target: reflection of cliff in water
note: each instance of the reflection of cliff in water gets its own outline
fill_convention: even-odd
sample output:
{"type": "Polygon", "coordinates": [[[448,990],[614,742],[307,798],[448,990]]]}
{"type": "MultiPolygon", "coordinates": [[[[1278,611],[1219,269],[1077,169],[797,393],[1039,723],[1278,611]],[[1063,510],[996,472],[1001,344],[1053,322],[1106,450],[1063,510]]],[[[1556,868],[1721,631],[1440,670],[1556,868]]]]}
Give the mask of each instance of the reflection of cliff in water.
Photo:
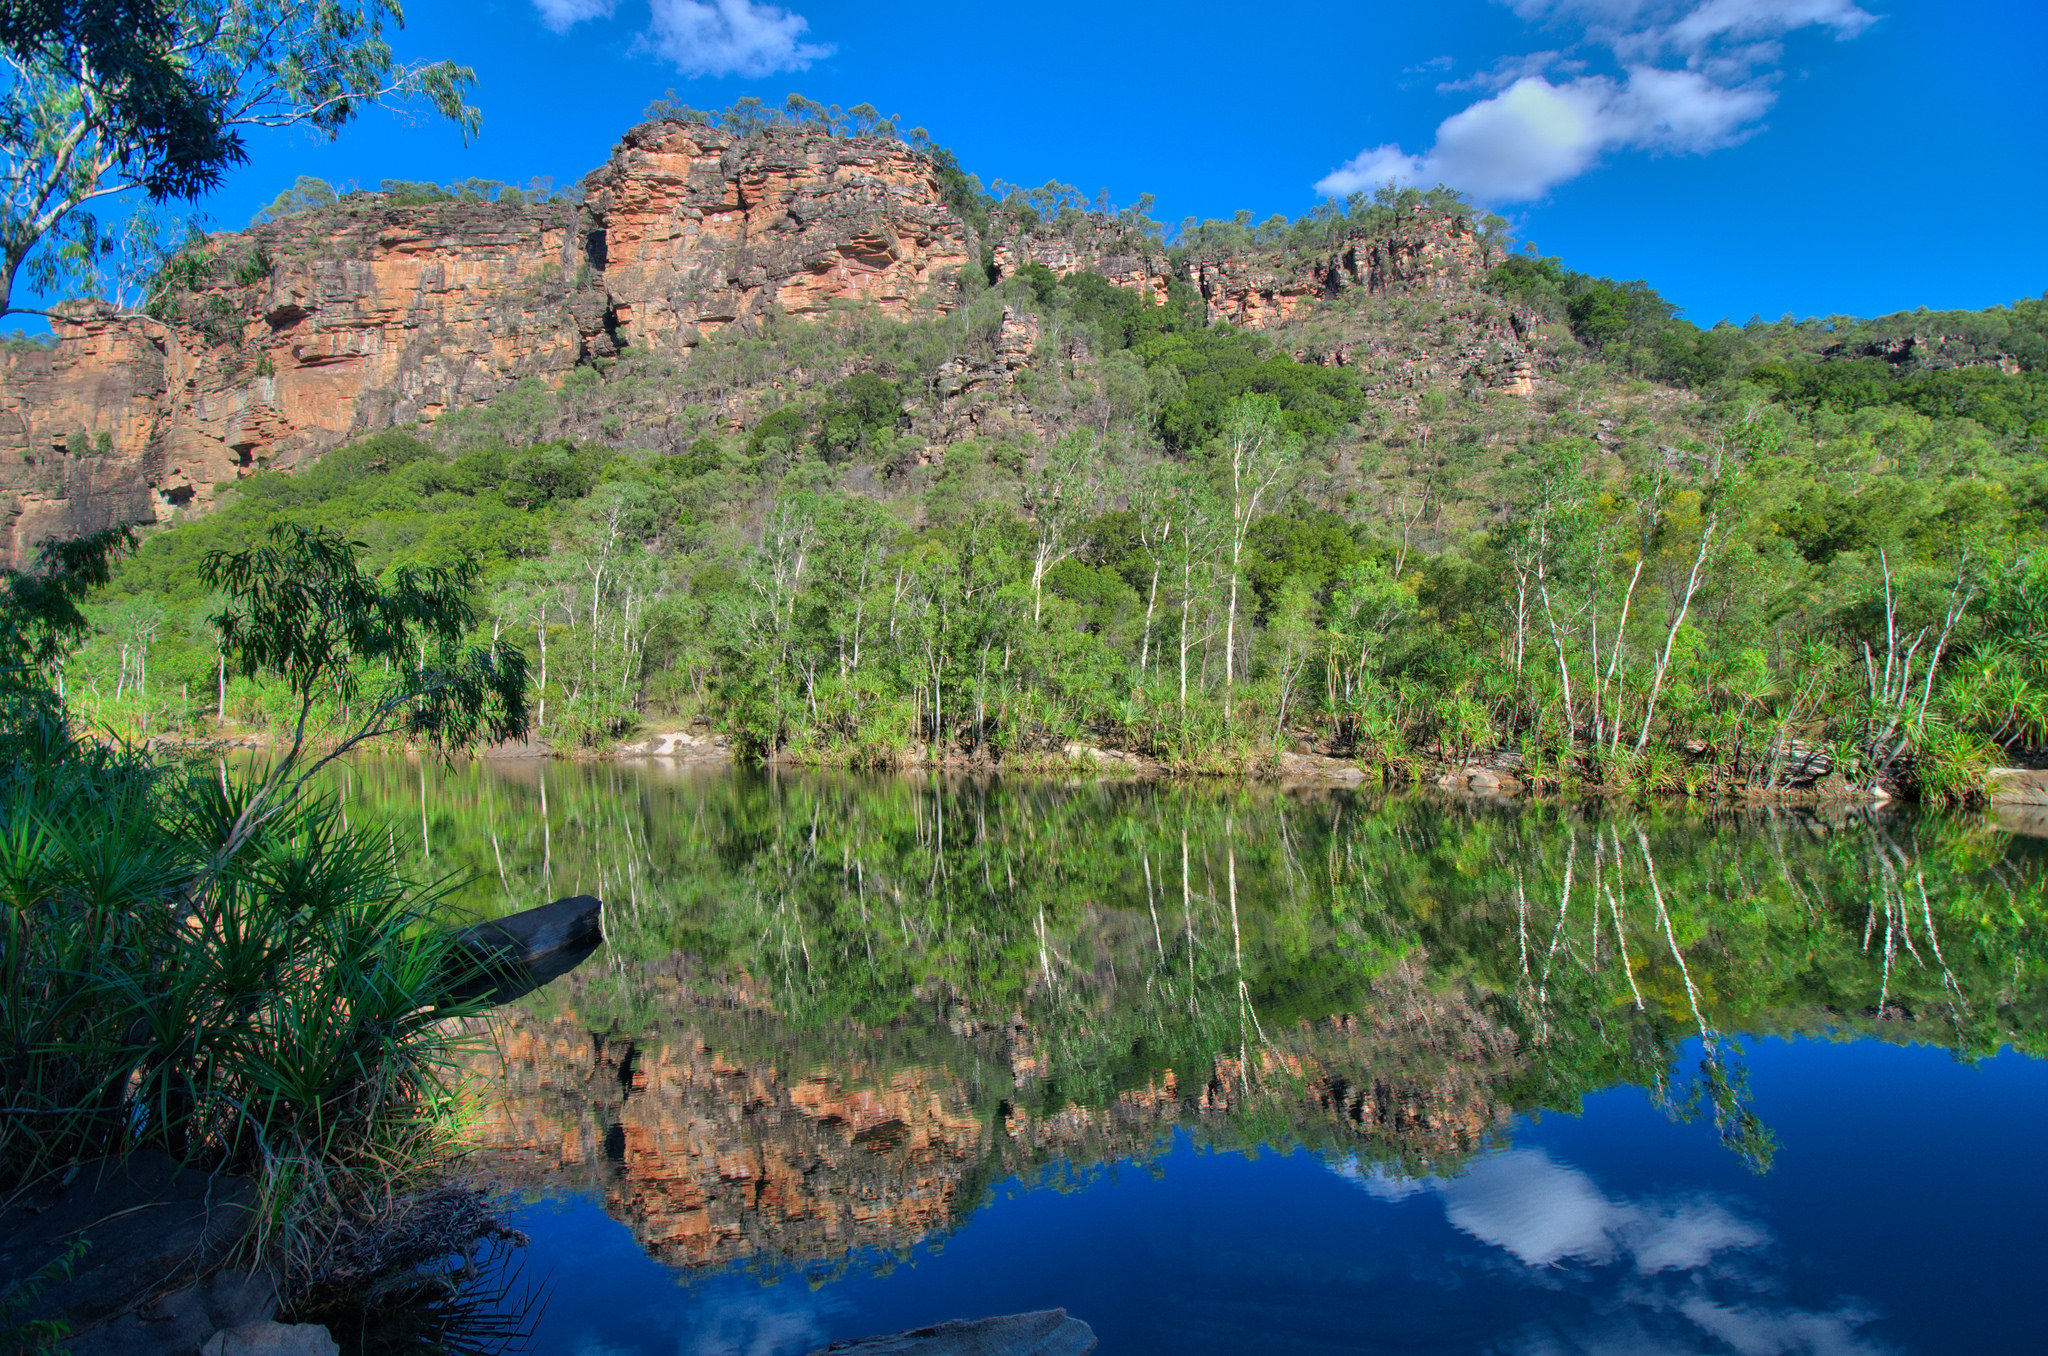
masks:
{"type": "Polygon", "coordinates": [[[1577,1110],[1590,1091],[1633,1085],[1673,1117],[1703,1120],[1750,1167],[1769,1169],[1775,1139],[1748,1104],[1741,1045],[1746,1034],[1820,1033],[1938,1044],[1969,1060],[2011,1045],[2040,1055],[2048,1027],[2048,910],[2039,845],[1975,820],[1892,813],[1700,813],[1673,805],[1502,805],[1283,794],[1268,788],[662,772],[629,766],[366,764],[346,773],[345,808],[386,823],[417,874],[463,881],[462,903],[490,915],[580,891],[606,899],[606,950],[502,1019],[508,1097],[486,1126],[494,1161],[509,1182],[580,1182],[677,1264],[823,1262],[860,1248],[899,1250],[970,1212],[1003,1179],[1051,1180],[1153,1155],[1176,1133],[1216,1147],[1299,1146],[1404,1176],[1450,1172],[1516,1113],[1577,1110]]]}
{"type": "Polygon", "coordinates": [[[1009,1022],[987,1029],[934,1013],[929,1031],[873,1032],[886,1058],[805,1056],[806,1042],[766,1013],[738,1013],[702,999],[673,965],[643,980],[675,1001],[670,1019],[635,1038],[594,1032],[575,1013],[574,979],[566,1012],[549,1017],[514,1011],[498,1021],[496,1047],[474,1061],[502,1090],[480,1124],[487,1173],[506,1186],[573,1186],[595,1193],[652,1253],[671,1265],[701,1269],[753,1258],[770,1265],[830,1262],[858,1252],[899,1253],[945,1229],[980,1203],[994,1183],[1016,1176],[1062,1178],[1163,1152],[1176,1131],[1217,1147],[1304,1142],[1417,1164],[1447,1165],[1470,1153],[1512,1113],[1500,1085],[1516,1064],[1514,1035],[1459,995],[1431,991],[1416,966],[1401,965],[1374,983],[1360,1012],[1298,1025],[1246,1060],[1228,1051],[1191,1076],[1170,1068],[1095,1105],[1044,1105],[1040,1055],[1030,1029],[1009,1022]]]}

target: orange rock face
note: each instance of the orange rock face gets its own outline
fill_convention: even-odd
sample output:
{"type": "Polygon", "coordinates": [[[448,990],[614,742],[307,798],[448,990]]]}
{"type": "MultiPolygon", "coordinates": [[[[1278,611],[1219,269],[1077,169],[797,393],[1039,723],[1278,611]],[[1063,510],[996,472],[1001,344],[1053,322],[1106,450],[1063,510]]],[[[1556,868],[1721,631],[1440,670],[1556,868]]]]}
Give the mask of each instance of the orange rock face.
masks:
{"type": "Polygon", "coordinates": [[[1032,231],[995,244],[992,251],[998,273],[1007,276],[1026,264],[1038,264],[1061,276],[1081,270],[1101,274],[1116,286],[1144,294],[1156,304],[1165,304],[1172,279],[1187,284],[1202,296],[1209,322],[1226,322],[1250,329],[1266,329],[1300,317],[1313,305],[1358,287],[1373,292],[1396,290],[1442,290],[1473,283],[1493,261],[1469,223],[1456,217],[1421,217],[1397,239],[1361,236],[1346,241],[1323,257],[1301,258],[1288,252],[1229,258],[1170,258],[1159,242],[1116,218],[1091,217],[1080,223],[1032,231]]]}
{"type": "Polygon", "coordinates": [[[922,300],[945,305],[944,290],[979,251],[971,231],[942,201],[942,189],[930,159],[891,139],[845,139],[782,132],[746,142],[708,127],[655,122],[633,130],[585,186],[596,233],[594,244],[615,309],[618,334],[627,342],[669,347],[776,306],[791,315],[817,315],[839,301],[868,301],[888,315],[903,316],[922,300]]]}
{"type": "MultiPolygon", "coordinates": [[[[80,309],[55,348],[0,351],[0,564],[22,564],[41,539],[204,511],[219,486],[262,467],[292,468],[364,432],[415,424],[488,401],[527,378],[556,382],[577,365],[631,348],[685,354],[710,332],[772,314],[814,316],[854,303],[900,318],[957,305],[963,272],[982,268],[982,240],[947,204],[935,162],[900,142],[781,128],[743,139],[707,126],[655,121],[634,129],[587,180],[581,203],[448,202],[408,208],[373,194],[210,239],[211,274],[167,299],[167,319],[80,309]]],[[[1036,262],[1060,274],[1089,269],[1162,305],[1177,286],[1198,292],[1210,318],[1257,329],[1281,325],[1349,289],[1450,288],[1471,283],[1489,260],[1467,225],[1453,218],[1420,218],[1397,239],[1352,239],[1326,258],[1171,259],[1154,232],[1123,217],[1081,214],[991,244],[998,273],[1036,262]]],[[[1039,357],[1037,318],[1006,312],[992,356],[942,370],[941,415],[956,432],[1001,423],[1013,376],[1039,357]]],[[[1510,390],[1531,389],[1519,345],[1508,343],[1485,363],[1510,390]]]]}
{"type": "Polygon", "coordinates": [[[900,143],[778,131],[743,142],[709,128],[657,122],[636,129],[587,183],[584,203],[513,204],[470,201],[401,208],[373,195],[211,239],[212,278],[175,299],[172,319],[81,312],[82,323],[61,325],[56,349],[0,352],[0,508],[0,553],[20,564],[39,540],[127,522],[166,521],[209,505],[216,486],[263,466],[290,468],[354,436],[485,402],[525,378],[556,380],[578,363],[632,345],[688,347],[704,332],[778,308],[803,316],[854,300],[902,316],[918,305],[949,306],[958,270],[980,251],[970,229],[944,205],[931,161],[900,143]]]}

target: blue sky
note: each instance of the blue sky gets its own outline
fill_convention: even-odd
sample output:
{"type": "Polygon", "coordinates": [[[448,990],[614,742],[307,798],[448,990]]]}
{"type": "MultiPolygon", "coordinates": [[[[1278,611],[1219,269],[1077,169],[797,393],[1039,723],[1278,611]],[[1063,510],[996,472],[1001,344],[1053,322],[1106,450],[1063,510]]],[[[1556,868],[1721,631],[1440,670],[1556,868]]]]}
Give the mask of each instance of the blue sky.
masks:
{"type": "Polygon", "coordinates": [[[372,188],[380,178],[572,181],[597,166],[650,100],[669,90],[699,108],[798,91],[829,104],[868,102],[926,128],[983,179],[1035,185],[1053,177],[1125,203],[1151,191],[1160,218],[1304,212],[1325,192],[1392,176],[1459,186],[1510,217],[1521,236],[1580,270],[1649,280],[1697,321],[1987,306],[2048,290],[2048,141],[2039,124],[2048,17],[2045,0],[1442,0],[1401,3],[1136,6],[1106,1],[970,6],[903,0],[893,6],[802,0],[780,7],[743,0],[414,0],[398,47],[408,57],[452,57],[477,68],[484,130],[467,148],[450,128],[372,111],[330,145],[285,132],[255,142],[253,160],[204,205],[216,226],[239,226],[299,173],[372,188]]]}

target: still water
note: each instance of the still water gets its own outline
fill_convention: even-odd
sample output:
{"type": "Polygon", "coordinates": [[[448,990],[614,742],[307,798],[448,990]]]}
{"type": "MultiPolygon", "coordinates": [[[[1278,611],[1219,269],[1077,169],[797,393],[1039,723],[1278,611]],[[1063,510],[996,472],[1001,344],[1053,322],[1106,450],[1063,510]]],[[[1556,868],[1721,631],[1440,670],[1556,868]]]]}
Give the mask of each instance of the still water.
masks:
{"type": "Polygon", "coordinates": [[[581,1353],[790,1353],[951,1318],[1060,1306],[1092,1325],[1105,1351],[1878,1353],[2041,1350],[2037,1285],[2048,1261],[2046,844],[1971,819],[1885,814],[1485,805],[1236,787],[949,781],[535,763],[443,765],[392,760],[352,767],[344,793],[422,871],[449,879],[453,907],[490,916],[584,891],[605,898],[607,945],[578,970],[502,1012],[470,1063],[487,1096],[477,1166],[532,1242],[519,1259],[530,1350],[581,1353]]]}

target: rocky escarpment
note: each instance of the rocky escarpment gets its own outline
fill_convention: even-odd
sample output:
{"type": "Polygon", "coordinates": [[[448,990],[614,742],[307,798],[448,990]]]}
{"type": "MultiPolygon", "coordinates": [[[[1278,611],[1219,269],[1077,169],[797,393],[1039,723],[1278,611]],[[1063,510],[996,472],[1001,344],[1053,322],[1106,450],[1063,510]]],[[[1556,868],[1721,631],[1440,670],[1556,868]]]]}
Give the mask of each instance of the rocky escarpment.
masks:
{"type": "Polygon", "coordinates": [[[1157,238],[1121,217],[1079,213],[1002,239],[991,250],[994,266],[1005,276],[1033,263],[1060,275],[1088,271],[1164,305],[1177,285],[1199,302],[1206,320],[1271,333],[1301,360],[1364,369],[1406,387],[1468,382],[1516,395],[1533,395],[1542,344],[1537,316],[1506,307],[1477,286],[1488,269],[1500,262],[1499,245],[1482,237],[1467,217],[1419,210],[1389,234],[1361,231],[1319,251],[1263,246],[1238,255],[1168,251],[1157,238]],[[1378,301],[1426,307],[1431,315],[1372,315],[1367,312],[1378,301]]]}
{"type": "MultiPolygon", "coordinates": [[[[579,365],[642,349],[684,359],[708,334],[776,314],[813,317],[852,303],[895,317],[948,311],[963,300],[962,275],[1039,263],[1060,273],[1089,269],[1160,304],[1178,287],[1200,298],[1209,318],[1254,328],[1287,327],[1341,296],[1472,294],[1489,249],[1459,217],[1417,215],[1388,238],[1358,236],[1321,255],[1274,249],[1236,258],[1171,255],[1148,224],[1124,216],[1082,212],[985,243],[952,205],[933,158],[891,138],[844,138],[789,126],[742,137],[704,125],[659,121],[636,127],[586,181],[580,201],[400,203],[380,195],[352,194],[334,206],[210,238],[202,266],[182,270],[151,316],[79,306],[59,326],[56,346],[0,349],[0,559],[19,565],[42,539],[205,510],[218,487],[262,467],[292,468],[357,435],[484,403],[530,377],[554,382],[579,365]]],[[[951,424],[970,431],[1000,412],[1011,375],[1040,357],[1035,318],[1005,315],[991,359],[939,374],[951,424]]],[[[1489,385],[1516,387],[1519,357],[1511,352],[1472,366],[1489,385]]]]}
{"type": "Polygon", "coordinates": [[[743,141],[708,127],[654,122],[633,130],[585,185],[592,232],[588,253],[610,293],[618,338],[632,344],[686,345],[724,325],[758,317],[772,306],[792,315],[815,315],[847,300],[873,304],[885,314],[902,316],[918,303],[945,308],[960,271],[979,255],[971,229],[943,203],[943,190],[930,159],[893,140],[779,134],[743,141]]]}
{"type": "Polygon", "coordinates": [[[1006,276],[1027,264],[1038,264],[1061,276],[1080,270],[1100,274],[1113,283],[1164,304],[1174,281],[1189,287],[1203,302],[1207,320],[1264,330],[1303,316],[1313,305],[1354,292],[1442,292],[1471,287],[1498,259],[1498,248],[1482,239],[1468,219],[1450,214],[1418,213],[1392,236],[1360,233],[1321,251],[1261,247],[1239,255],[1179,253],[1120,217],[1092,214],[1018,233],[991,247],[996,271],[1006,276]]]}
{"type": "Polygon", "coordinates": [[[972,229],[947,207],[930,159],[893,140],[836,138],[782,129],[742,140],[708,127],[657,121],[633,130],[586,184],[582,203],[451,202],[402,207],[376,195],[352,195],[337,206],[209,239],[210,266],[163,299],[163,318],[82,308],[59,327],[56,347],[0,351],[0,555],[18,564],[39,540],[127,522],[162,521],[209,503],[216,486],[262,466],[289,468],[358,434],[485,402],[525,377],[557,378],[582,361],[615,355],[624,345],[685,349],[715,329],[777,310],[804,316],[852,300],[901,316],[917,305],[950,306],[959,270],[980,255],[972,229]]]}
{"type": "Polygon", "coordinates": [[[1158,236],[1119,216],[1097,213],[1074,213],[1067,221],[1004,233],[991,244],[989,255],[996,273],[1007,278],[1026,264],[1037,264],[1060,276],[1079,271],[1100,274],[1116,286],[1141,293],[1155,304],[1165,304],[1169,294],[1169,280],[1181,274],[1158,236]]]}

